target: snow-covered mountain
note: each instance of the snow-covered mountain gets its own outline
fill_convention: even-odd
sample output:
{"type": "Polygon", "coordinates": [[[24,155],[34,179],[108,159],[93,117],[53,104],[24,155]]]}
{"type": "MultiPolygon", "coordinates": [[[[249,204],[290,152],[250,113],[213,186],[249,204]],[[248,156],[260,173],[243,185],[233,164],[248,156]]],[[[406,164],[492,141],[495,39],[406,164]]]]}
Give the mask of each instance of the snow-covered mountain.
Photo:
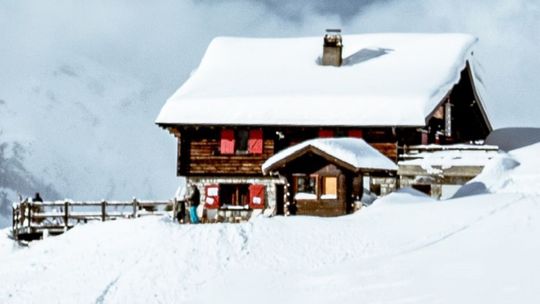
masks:
{"type": "Polygon", "coordinates": [[[23,163],[24,159],[24,150],[21,145],[14,143],[0,142],[0,227],[6,226],[10,223],[11,217],[11,207],[13,200],[24,194],[29,195],[34,191],[39,190],[45,196],[53,198],[59,198],[59,194],[54,190],[52,185],[44,183],[32,175],[25,167],[23,163]]]}
{"type": "MultiPolygon", "coordinates": [[[[43,64],[30,70],[20,70],[0,92],[0,128],[2,132],[0,139],[6,146],[3,150],[12,154],[0,163],[1,175],[0,188],[8,200],[14,199],[13,194],[17,192],[28,195],[41,191],[45,200],[67,197],[77,199],[101,199],[106,198],[129,199],[133,196],[141,198],[170,198],[175,189],[174,164],[175,160],[174,138],[154,125],[153,121],[162,103],[162,98],[158,97],[160,89],[141,83],[125,74],[119,73],[85,57],[68,53],[61,60],[43,64]],[[24,185],[15,180],[25,180],[24,185]]],[[[4,201],[2,210],[7,209],[4,201]]]]}

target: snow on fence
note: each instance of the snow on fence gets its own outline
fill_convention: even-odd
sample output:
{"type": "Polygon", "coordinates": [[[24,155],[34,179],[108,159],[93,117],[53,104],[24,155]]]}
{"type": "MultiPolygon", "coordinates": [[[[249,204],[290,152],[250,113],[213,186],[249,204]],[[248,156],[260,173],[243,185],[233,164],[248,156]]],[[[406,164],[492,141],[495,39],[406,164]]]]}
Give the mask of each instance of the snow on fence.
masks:
{"type": "Polygon", "coordinates": [[[51,235],[57,235],[62,233],[81,223],[86,223],[89,221],[100,221],[115,220],[121,218],[135,218],[150,215],[163,215],[167,214],[166,207],[172,207],[173,201],[150,201],[133,199],[132,201],[70,201],[72,200],[60,201],[32,202],[26,200],[12,205],[12,235],[14,239],[30,241],[51,235]]]}

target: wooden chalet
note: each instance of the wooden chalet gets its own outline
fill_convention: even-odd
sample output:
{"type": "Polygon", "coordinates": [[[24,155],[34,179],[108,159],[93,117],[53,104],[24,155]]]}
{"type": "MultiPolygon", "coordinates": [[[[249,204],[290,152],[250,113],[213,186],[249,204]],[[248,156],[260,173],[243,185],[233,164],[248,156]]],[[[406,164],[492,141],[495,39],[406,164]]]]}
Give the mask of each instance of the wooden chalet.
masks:
{"type": "MultiPolygon", "coordinates": [[[[352,195],[354,176],[358,176],[362,170],[346,166],[339,159],[323,156],[311,147],[310,153],[284,163],[274,174],[264,175],[261,166],[272,156],[285,149],[315,138],[331,138],[344,137],[361,138],[382,154],[396,163],[406,146],[437,143],[442,145],[483,140],[492,129],[482,103],[474,67],[473,48],[477,38],[463,34],[372,34],[343,36],[334,30],[322,37],[275,39],[217,38],[212,41],[198,69],[165,103],[156,121],[159,126],[168,130],[178,141],[176,172],[200,188],[206,208],[210,211],[224,209],[266,210],[273,214],[284,214],[284,204],[293,202],[295,193],[303,192],[308,187],[319,187],[330,192],[315,193],[315,202],[323,195],[341,191],[352,195]],[[347,175],[347,189],[340,190],[340,175],[347,175]]],[[[373,172],[370,187],[376,192],[392,191],[397,185],[391,169],[373,172]]],[[[305,202],[299,205],[299,214],[335,215],[349,212],[349,205],[341,202],[341,211],[330,207],[310,212],[305,202]]]]}

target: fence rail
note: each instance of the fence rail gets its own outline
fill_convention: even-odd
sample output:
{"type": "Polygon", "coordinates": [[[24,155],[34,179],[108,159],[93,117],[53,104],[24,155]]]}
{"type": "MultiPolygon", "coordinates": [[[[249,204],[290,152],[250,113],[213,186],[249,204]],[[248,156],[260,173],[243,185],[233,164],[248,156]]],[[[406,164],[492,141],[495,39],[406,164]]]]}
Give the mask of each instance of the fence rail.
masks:
{"type": "Polygon", "coordinates": [[[12,209],[12,235],[14,239],[28,241],[42,238],[48,235],[55,235],[63,233],[78,224],[90,221],[102,221],[115,220],[121,218],[135,218],[150,215],[163,215],[167,214],[167,209],[172,207],[174,201],[153,201],[132,199],[132,201],[70,201],[72,200],[60,201],[32,202],[27,200],[20,202],[14,203],[12,209]]]}

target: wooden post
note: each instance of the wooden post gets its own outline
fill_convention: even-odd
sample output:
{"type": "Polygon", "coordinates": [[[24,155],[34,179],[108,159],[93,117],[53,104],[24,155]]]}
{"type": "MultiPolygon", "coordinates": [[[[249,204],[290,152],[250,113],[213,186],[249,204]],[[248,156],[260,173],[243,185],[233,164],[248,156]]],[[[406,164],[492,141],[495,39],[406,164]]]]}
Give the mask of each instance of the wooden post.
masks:
{"type": "Polygon", "coordinates": [[[107,203],[104,199],[101,203],[101,213],[102,221],[106,221],[106,205],[107,203]]]}
{"type": "Polygon", "coordinates": [[[28,226],[29,230],[30,230],[32,222],[32,210],[33,204],[29,203],[27,203],[28,217],[27,216],[28,220],[28,226]]]}
{"type": "Polygon", "coordinates": [[[132,202],[133,206],[133,218],[137,218],[138,204],[138,203],[135,197],[134,197],[132,202]]]}
{"type": "Polygon", "coordinates": [[[178,202],[176,196],[173,201],[173,206],[172,215],[173,221],[176,219],[176,215],[178,211],[177,212],[178,208],[178,202]]]}
{"type": "Polygon", "coordinates": [[[341,173],[340,173],[337,178],[338,187],[337,192],[337,197],[338,201],[342,207],[343,213],[344,214],[348,213],[347,212],[347,201],[349,200],[347,196],[348,192],[347,186],[347,179],[345,174],[341,173]]]}
{"type": "Polygon", "coordinates": [[[353,175],[349,173],[346,176],[346,187],[347,185],[346,194],[346,211],[345,209],[346,214],[351,214],[354,210],[354,202],[353,189],[353,185],[354,175],[353,175]]]}
{"type": "Polygon", "coordinates": [[[66,231],[69,227],[69,210],[68,212],[69,207],[69,203],[70,202],[66,201],[64,203],[64,224],[66,231]]]}
{"type": "MultiPolygon", "coordinates": [[[[290,205],[294,203],[294,198],[296,194],[295,191],[293,183],[293,175],[291,174],[287,174],[285,175],[287,183],[286,185],[286,189],[285,193],[287,193],[290,195],[287,197],[287,201],[288,205],[290,205]]],[[[284,211],[285,215],[290,215],[289,212],[288,208],[283,208],[285,209],[284,211]]]]}

